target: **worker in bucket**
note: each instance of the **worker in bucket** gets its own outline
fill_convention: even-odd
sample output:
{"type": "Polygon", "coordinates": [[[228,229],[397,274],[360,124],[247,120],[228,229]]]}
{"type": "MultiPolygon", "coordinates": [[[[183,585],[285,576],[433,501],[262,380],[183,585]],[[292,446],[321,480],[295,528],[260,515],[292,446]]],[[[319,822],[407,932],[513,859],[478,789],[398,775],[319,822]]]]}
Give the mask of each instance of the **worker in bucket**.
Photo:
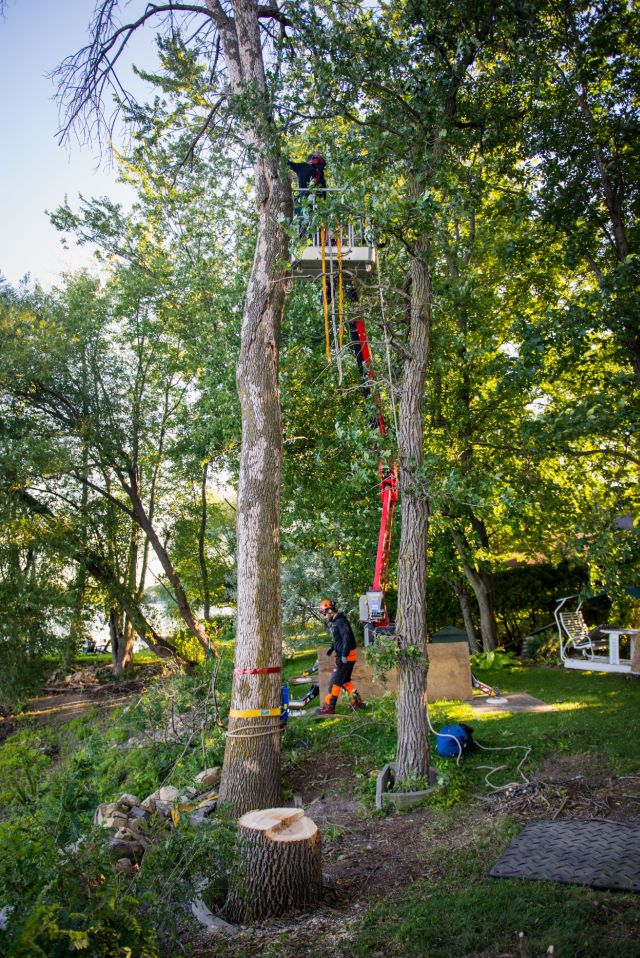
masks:
{"type": "Polygon", "coordinates": [[[344,613],[337,611],[335,602],[329,599],[325,599],[320,603],[319,610],[328,626],[332,636],[332,645],[327,651],[327,656],[335,653],[336,661],[336,666],[330,678],[328,693],[322,706],[317,710],[318,714],[325,715],[335,714],[335,707],[342,688],[349,694],[352,707],[358,709],[363,708],[364,704],[351,678],[356,659],[356,641],[351,627],[344,613]]]}
{"type": "Polygon", "coordinates": [[[307,200],[313,190],[315,195],[324,197],[326,188],[325,170],[326,162],[323,156],[317,153],[311,153],[307,158],[306,162],[298,162],[288,161],[287,165],[296,175],[298,182],[298,190],[295,196],[294,217],[298,224],[300,237],[304,238],[308,233],[309,211],[307,200]]]}
{"type": "Polygon", "coordinates": [[[323,156],[317,153],[311,153],[308,157],[306,162],[298,162],[288,161],[287,166],[296,174],[298,181],[298,185],[300,192],[307,193],[312,188],[316,188],[320,190],[325,190],[327,186],[324,171],[326,166],[326,162],[323,156]]]}

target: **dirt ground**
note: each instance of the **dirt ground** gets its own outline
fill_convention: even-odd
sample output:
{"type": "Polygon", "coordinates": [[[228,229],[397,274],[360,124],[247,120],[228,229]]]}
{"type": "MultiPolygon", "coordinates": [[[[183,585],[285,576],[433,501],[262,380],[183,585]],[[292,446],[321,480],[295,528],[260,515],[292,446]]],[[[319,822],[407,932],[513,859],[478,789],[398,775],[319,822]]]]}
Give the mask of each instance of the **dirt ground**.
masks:
{"type": "MultiPolygon", "coordinates": [[[[519,821],[600,818],[624,822],[640,822],[640,776],[613,776],[604,759],[585,754],[555,755],[544,762],[527,783],[503,792],[484,795],[472,805],[447,814],[445,825],[439,812],[424,808],[407,814],[381,816],[361,807],[356,796],[355,768],[343,755],[326,750],[309,755],[284,771],[293,794],[300,797],[305,811],[318,825],[323,835],[323,873],[325,889],[324,901],[313,913],[273,922],[260,928],[242,929],[231,939],[186,930],[181,943],[190,958],[208,958],[215,953],[218,958],[251,958],[268,954],[284,958],[309,958],[338,952],[352,925],[377,898],[392,898],[416,880],[439,880],[442,855],[433,855],[434,850],[458,850],[469,844],[488,819],[506,815],[519,821]]],[[[144,669],[127,681],[105,682],[79,689],[61,688],[31,701],[21,715],[45,724],[63,724],[96,707],[104,717],[142,691],[151,677],[144,669]]],[[[0,743],[17,723],[15,717],[0,714],[0,743]]]]}
{"type": "Polygon", "coordinates": [[[529,784],[489,795],[461,811],[447,815],[446,827],[439,819],[438,813],[428,809],[384,817],[363,813],[355,796],[354,770],[342,759],[326,751],[313,754],[290,770],[289,781],[295,794],[301,797],[307,814],[317,823],[323,835],[324,903],[312,914],[275,922],[263,927],[243,930],[230,940],[206,935],[184,943],[191,958],[207,958],[214,953],[221,958],[251,958],[267,954],[285,958],[300,958],[335,954],[349,933],[349,928],[377,898],[390,899],[416,880],[438,880],[441,876],[435,849],[459,850],[471,842],[488,817],[509,816],[519,821],[598,818],[640,823],[640,776],[613,777],[602,759],[582,754],[556,756],[542,764],[529,784]]]}
{"type": "Polygon", "coordinates": [[[122,679],[115,682],[108,677],[108,671],[102,664],[94,667],[88,666],[83,667],[82,672],[91,674],[93,681],[86,682],[79,680],[77,684],[71,687],[64,684],[36,698],[29,700],[25,708],[17,716],[6,712],[0,712],[0,744],[17,729],[20,723],[31,720],[44,725],[62,725],[85,714],[96,707],[105,717],[112,710],[123,706],[135,695],[139,695],[146,687],[151,679],[161,667],[146,664],[135,670],[131,678],[122,679]]]}

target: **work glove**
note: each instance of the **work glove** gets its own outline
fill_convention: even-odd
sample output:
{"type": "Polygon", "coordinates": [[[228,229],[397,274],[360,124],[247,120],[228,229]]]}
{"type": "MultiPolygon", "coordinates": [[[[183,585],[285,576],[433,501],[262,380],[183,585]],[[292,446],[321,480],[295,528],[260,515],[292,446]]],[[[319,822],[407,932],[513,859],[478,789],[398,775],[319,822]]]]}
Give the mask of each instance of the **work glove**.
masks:
{"type": "Polygon", "coordinates": [[[331,656],[334,652],[334,648],[333,646],[328,649],[327,650],[326,654],[328,655],[326,656],[331,656]]]}
{"type": "Polygon", "coordinates": [[[342,656],[341,658],[342,664],[346,664],[348,660],[347,661],[347,657],[342,656]]]}

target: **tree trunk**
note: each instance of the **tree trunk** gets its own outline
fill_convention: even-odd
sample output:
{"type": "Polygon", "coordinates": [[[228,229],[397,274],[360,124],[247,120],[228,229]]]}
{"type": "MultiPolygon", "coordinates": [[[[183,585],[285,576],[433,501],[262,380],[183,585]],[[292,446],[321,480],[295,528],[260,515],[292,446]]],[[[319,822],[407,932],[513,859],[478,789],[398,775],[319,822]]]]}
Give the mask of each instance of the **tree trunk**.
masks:
{"type": "Polygon", "coordinates": [[[208,638],[205,630],[197,620],[193,613],[187,596],[179,576],[164,545],[150,520],[139,493],[136,474],[131,470],[129,474],[129,483],[124,477],[120,480],[131,501],[135,520],[139,526],[148,537],[151,546],[163,569],[172,588],[178,611],[192,634],[196,637],[205,651],[209,648],[208,638]]]}
{"type": "Polygon", "coordinates": [[[400,505],[402,526],[398,562],[398,595],[396,634],[399,648],[397,718],[398,737],[396,763],[398,781],[427,776],[429,771],[429,754],[424,697],[426,681],[426,560],[428,516],[428,502],[422,479],[417,474],[423,460],[423,426],[425,385],[429,346],[431,287],[426,244],[418,243],[411,265],[412,285],[410,343],[411,358],[405,360],[401,387],[398,440],[400,505]]]}
{"type": "Polygon", "coordinates": [[[469,641],[470,649],[472,654],[478,652],[479,648],[474,625],[468,593],[462,584],[454,587],[458,598],[462,614],[464,625],[469,641]]]}
{"type": "Polygon", "coordinates": [[[207,480],[209,463],[205,462],[202,470],[201,489],[201,509],[198,539],[198,555],[202,581],[203,595],[203,618],[205,623],[210,621],[210,610],[211,606],[210,597],[209,579],[205,548],[208,509],[207,496],[207,480]]]}
{"type": "MultiPolygon", "coordinates": [[[[75,585],[75,597],[73,618],[71,623],[70,648],[65,649],[65,668],[70,665],[69,652],[72,657],[76,655],[85,638],[84,606],[87,574],[85,564],[81,560],[78,564],[75,585]]],[[[86,480],[89,474],[89,450],[87,441],[83,436],[82,443],[82,473],[83,481],[81,489],[81,513],[82,519],[81,532],[83,544],[88,542],[87,513],[89,492],[86,480]]],[[[87,400],[87,376],[86,343],[82,353],[81,376],[82,413],[83,418],[88,417],[87,400]]]]}
{"type": "Polygon", "coordinates": [[[321,835],[315,823],[300,810],[284,808],[275,808],[247,813],[238,821],[237,852],[232,887],[225,911],[233,922],[249,923],[283,915],[294,910],[318,903],[322,890],[321,853],[321,835]]]}
{"type": "MultiPolygon", "coordinates": [[[[463,532],[455,527],[452,531],[452,537],[459,556],[464,574],[472,588],[477,601],[479,610],[482,641],[484,651],[492,651],[497,647],[498,643],[497,623],[495,613],[495,605],[493,579],[491,572],[478,565],[472,566],[471,550],[463,532]]],[[[471,514],[471,525],[484,550],[489,550],[490,546],[488,534],[484,522],[471,514]]]]}
{"type": "Polygon", "coordinates": [[[234,94],[239,94],[249,88],[264,110],[243,133],[253,152],[258,226],[254,260],[246,297],[236,378],[241,409],[242,435],[237,511],[237,626],[234,682],[219,801],[233,805],[237,813],[278,805],[280,794],[280,763],[281,723],[279,715],[252,716],[241,713],[278,709],[281,702],[281,674],[239,674],[240,670],[281,667],[282,641],[279,555],[282,436],[278,378],[280,329],[285,303],[284,275],[281,264],[288,260],[288,239],[283,223],[292,219],[291,182],[280,175],[280,151],[267,136],[275,134],[267,93],[256,4],[250,0],[234,0],[235,19],[220,26],[222,42],[234,94]]]}
{"type": "Polygon", "coordinates": [[[497,623],[495,613],[495,605],[493,584],[491,575],[483,570],[474,569],[463,561],[463,568],[466,576],[474,592],[478,604],[483,648],[485,652],[493,651],[498,645],[497,623]]]}
{"type": "Polygon", "coordinates": [[[133,659],[133,647],[135,639],[135,633],[130,622],[119,609],[112,607],[109,612],[109,628],[111,640],[112,667],[114,675],[119,676],[131,667],[133,659]]]}

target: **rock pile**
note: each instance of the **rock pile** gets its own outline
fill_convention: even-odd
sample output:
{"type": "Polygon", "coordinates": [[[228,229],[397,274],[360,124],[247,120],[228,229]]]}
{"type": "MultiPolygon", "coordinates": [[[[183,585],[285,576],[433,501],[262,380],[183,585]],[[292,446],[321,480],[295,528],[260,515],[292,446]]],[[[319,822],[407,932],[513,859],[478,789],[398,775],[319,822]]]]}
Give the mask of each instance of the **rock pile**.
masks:
{"type": "Polygon", "coordinates": [[[172,828],[180,818],[181,814],[188,814],[191,825],[200,825],[215,810],[217,803],[216,788],[220,780],[221,767],[212,767],[202,771],[195,778],[196,787],[186,788],[182,793],[175,786],[163,786],[142,800],[131,794],[123,794],[117,801],[99,804],[94,816],[94,823],[111,831],[109,846],[117,860],[113,870],[132,876],[138,868],[146,850],[151,846],[154,834],[158,834],[158,828],[172,828]]]}
{"type": "Polygon", "coordinates": [[[171,714],[162,728],[153,727],[138,733],[117,747],[121,750],[146,747],[154,743],[160,742],[166,744],[183,744],[191,740],[199,738],[201,727],[200,717],[196,710],[182,714],[171,714]]]}

